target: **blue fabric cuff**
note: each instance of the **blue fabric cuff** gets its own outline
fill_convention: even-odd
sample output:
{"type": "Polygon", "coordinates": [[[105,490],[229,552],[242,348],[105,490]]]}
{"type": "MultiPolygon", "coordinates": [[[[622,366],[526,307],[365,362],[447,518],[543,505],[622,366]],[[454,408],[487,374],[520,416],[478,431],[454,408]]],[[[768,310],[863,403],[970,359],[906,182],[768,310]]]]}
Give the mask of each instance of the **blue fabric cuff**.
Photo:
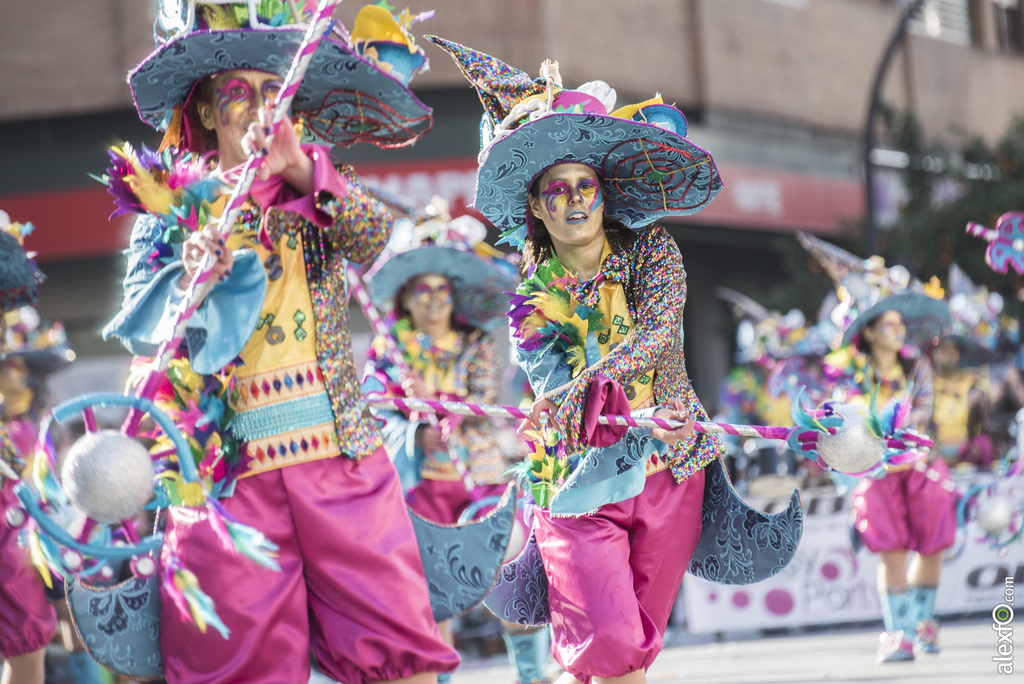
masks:
{"type": "MultiPolygon", "coordinates": [[[[218,372],[237,357],[254,331],[261,312],[267,288],[266,274],[257,254],[251,250],[236,251],[232,274],[223,282],[215,284],[190,320],[186,332],[192,368],[201,375],[218,372]]],[[[160,343],[172,335],[171,322],[184,294],[177,285],[184,271],[179,261],[162,269],[144,288],[103,330],[103,338],[118,337],[132,354],[150,356],[154,355],[160,343]]]]}

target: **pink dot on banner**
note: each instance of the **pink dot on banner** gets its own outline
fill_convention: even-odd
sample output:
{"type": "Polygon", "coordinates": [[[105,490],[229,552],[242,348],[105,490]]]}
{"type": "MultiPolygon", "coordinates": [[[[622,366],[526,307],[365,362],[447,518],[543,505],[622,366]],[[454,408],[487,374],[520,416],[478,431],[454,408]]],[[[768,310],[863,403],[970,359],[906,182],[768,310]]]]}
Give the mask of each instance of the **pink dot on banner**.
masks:
{"type": "Polygon", "coordinates": [[[794,601],[789,592],[783,589],[773,589],[765,595],[765,606],[770,613],[781,616],[791,612],[794,606],[794,601]]]}
{"type": "Polygon", "coordinates": [[[745,592],[741,591],[737,591],[732,597],[732,601],[734,605],[738,608],[745,608],[750,602],[750,598],[745,592]]]}
{"type": "Polygon", "coordinates": [[[708,600],[713,603],[717,601],[718,597],[716,592],[712,592],[708,594],[708,600]]]}
{"type": "Polygon", "coordinates": [[[822,565],[821,569],[821,573],[824,578],[828,580],[835,580],[839,575],[839,569],[834,563],[829,562],[822,565]]]}

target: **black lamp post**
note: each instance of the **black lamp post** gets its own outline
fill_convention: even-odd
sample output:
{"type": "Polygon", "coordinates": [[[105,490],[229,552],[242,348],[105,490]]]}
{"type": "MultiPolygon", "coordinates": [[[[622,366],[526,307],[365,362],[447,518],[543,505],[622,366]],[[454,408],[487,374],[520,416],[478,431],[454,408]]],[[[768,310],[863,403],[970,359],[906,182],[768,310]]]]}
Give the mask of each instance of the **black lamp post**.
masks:
{"type": "Polygon", "coordinates": [[[878,66],[873,85],[864,132],[863,148],[865,181],[866,219],[866,234],[867,250],[869,255],[876,254],[878,246],[878,229],[875,218],[874,183],[874,165],[871,159],[871,154],[875,146],[874,119],[879,105],[880,93],[885,76],[895,52],[904,39],[909,21],[923,5],[926,0],[911,0],[903,12],[878,66]]]}

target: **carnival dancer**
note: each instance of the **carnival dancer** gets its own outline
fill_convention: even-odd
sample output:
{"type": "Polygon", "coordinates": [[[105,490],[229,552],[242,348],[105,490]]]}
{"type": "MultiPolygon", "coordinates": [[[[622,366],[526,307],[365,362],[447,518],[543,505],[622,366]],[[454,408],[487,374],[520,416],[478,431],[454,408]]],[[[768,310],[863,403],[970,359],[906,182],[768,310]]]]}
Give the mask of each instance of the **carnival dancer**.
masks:
{"type": "MultiPolygon", "coordinates": [[[[165,141],[182,153],[212,153],[213,173],[228,186],[249,153],[267,155],[235,231],[224,244],[213,227],[146,206],[132,233],[123,309],[105,330],[137,354],[152,354],[177,302],[205,255],[216,260],[214,273],[219,279],[193,318],[164,396],[199,396],[188,411],[169,407],[192,439],[202,438],[198,468],[226,497],[220,502],[229,515],[263,533],[278,549],[279,573],[234,557],[224,547],[203,509],[188,508],[188,490],[181,488],[168,512],[162,563],[174,553],[196,573],[200,588],[212,597],[230,639],[201,631],[181,618],[166,584],[162,589],[161,648],[167,679],[172,682],[307,682],[310,647],[323,672],[343,682],[428,681],[458,665],[458,655],[441,638],[432,619],[421,560],[399,481],[360,391],[353,362],[344,282],[346,262],[369,263],[386,244],[392,222],[386,208],[368,196],[350,167],[335,168],[324,145],[301,145],[293,127],[282,125],[267,148],[272,101],[303,33],[309,9],[291,4],[190,3],[178,18],[189,21],[129,75],[137,107],[148,123],[170,122],[165,141]],[[196,423],[196,410],[214,418],[196,423]]],[[[322,140],[347,144],[361,140],[393,145],[414,140],[430,114],[396,77],[385,75],[331,36],[321,41],[293,103],[307,131],[322,140]]],[[[375,25],[404,40],[404,53],[423,60],[408,31],[408,20],[398,24],[382,7],[371,7],[375,25]]],[[[146,159],[140,154],[127,187],[142,185],[146,159]]],[[[352,40],[365,48],[370,37],[354,30],[352,40]]]]}
{"type": "MultiPolygon", "coordinates": [[[[954,543],[956,531],[955,494],[944,459],[934,452],[929,461],[891,467],[881,479],[864,478],[855,487],[851,506],[856,532],[867,549],[879,554],[878,585],[884,625],[877,656],[878,663],[913,659],[915,652],[937,653],[939,648],[934,609],[944,550],[954,543]],[[912,556],[908,571],[908,554],[912,556]]],[[[847,323],[840,349],[826,357],[824,370],[846,402],[882,406],[892,398],[910,401],[908,425],[924,434],[930,430],[933,410],[933,370],[926,350],[949,332],[949,309],[941,300],[921,292],[905,291],[909,279],[896,278],[903,286],[892,289],[852,286],[842,292],[862,292],[860,300],[840,303],[847,323]]]]}
{"type": "MultiPolygon", "coordinates": [[[[56,616],[46,597],[43,581],[32,565],[25,549],[19,546],[18,536],[25,519],[13,490],[16,482],[0,471],[0,552],[0,657],[4,661],[0,678],[1,684],[42,684],[44,680],[44,648],[53,639],[56,629],[56,616]]],[[[0,211],[0,314],[35,303],[37,295],[36,269],[21,245],[30,224],[11,223],[6,213],[0,211]]],[[[0,457],[9,471],[20,474],[25,464],[4,424],[0,424],[0,457]]]]}
{"type": "Polygon", "coordinates": [[[510,337],[538,398],[530,409],[543,442],[525,466],[536,507],[533,527],[547,579],[554,657],[565,672],[560,682],[645,682],[647,669],[660,651],[671,607],[701,534],[706,465],[718,461],[722,448],[718,439],[693,432],[693,419],[708,419],[687,378],[683,360],[681,329],[686,280],[679,250],[664,228],[651,224],[660,217],[700,212],[722,186],[710,155],[685,139],[685,117],[659,98],[616,110],[614,89],[599,81],[564,90],[555,63],[544,63],[539,81],[491,57],[451,42],[430,37],[453,56],[478,93],[486,110],[475,206],[521,248],[523,281],[512,300],[510,337]],[[595,427],[598,414],[632,411],[685,422],[675,430],[604,431],[595,427]],[[565,460],[554,452],[563,444],[565,460]]]}
{"type": "MultiPolygon", "coordinates": [[[[490,332],[505,319],[506,296],[516,285],[516,266],[485,242],[486,228],[470,214],[452,219],[445,201],[435,197],[422,222],[399,219],[385,253],[365,274],[374,304],[393,321],[388,336],[378,335],[371,345],[363,387],[368,396],[378,394],[488,404],[496,403],[500,392],[501,372],[499,355],[490,332]]],[[[502,495],[510,480],[493,419],[481,417],[407,415],[397,410],[374,410],[384,422],[383,431],[390,455],[401,475],[409,508],[422,517],[440,524],[455,524],[470,507],[502,495]]],[[[538,659],[546,662],[547,645],[536,646],[546,632],[503,623],[510,659],[522,684],[546,681],[538,659]]],[[[451,641],[451,622],[441,623],[442,633],[451,641]]]]}

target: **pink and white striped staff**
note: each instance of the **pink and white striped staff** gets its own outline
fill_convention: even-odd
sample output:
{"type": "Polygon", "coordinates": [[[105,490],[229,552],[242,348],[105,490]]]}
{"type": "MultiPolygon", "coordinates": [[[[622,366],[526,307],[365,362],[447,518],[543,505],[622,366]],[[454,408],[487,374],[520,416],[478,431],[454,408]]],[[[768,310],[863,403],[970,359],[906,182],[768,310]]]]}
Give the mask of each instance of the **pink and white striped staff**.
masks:
{"type": "MultiPolygon", "coordinates": [[[[188,322],[212,287],[211,276],[215,261],[205,254],[178,307],[173,322],[172,334],[159,347],[153,364],[138,392],[139,396],[151,399],[155,394],[171,361],[182,342],[188,322]]],[[[268,149],[280,124],[287,119],[292,100],[300,85],[312,56],[334,21],[332,15],[341,0],[320,0],[284,81],[273,109],[271,132],[266,141],[268,149]]],[[[257,153],[250,155],[242,169],[240,178],[228,200],[217,227],[222,239],[226,239],[232,231],[265,156],[257,153]]],[[[123,425],[124,434],[134,435],[144,414],[138,408],[132,408],[123,425]]]]}
{"type": "MultiPolygon", "coordinates": [[[[346,274],[350,292],[360,305],[367,319],[378,336],[382,337],[385,345],[385,352],[401,374],[409,373],[409,369],[402,356],[390,331],[374,305],[363,284],[362,278],[357,269],[351,265],[346,269],[346,274]]],[[[471,492],[475,489],[475,483],[466,465],[456,453],[449,452],[449,457],[467,490],[471,492]]],[[[432,417],[431,424],[436,424],[435,411],[425,411],[432,417]]],[[[405,401],[422,401],[414,398],[404,398],[405,401]]],[[[475,415],[471,413],[466,415],[475,415]]]]}
{"type": "MultiPolygon", "coordinates": [[[[462,402],[441,401],[396,397],[374,397],[367,400],[372,405],[410,411],[416,411],[512,419],[530,419],[530,413],[517,407],[501,405],[481,405],[462,402]]],[[[695,431],[704,433],[727,434],[737,436],[759,437],[769,439],[786,440],[793,427],[743,425],[712,422],[695,422],[695,431]]],[[[682,427],[684,423],[676,421],[653,418],[637,418],[627,415],[602,415],[599,419],[600,424],[633,427],[660,428],[670,430],[682,427]]]]}
{"type": "Polygon", "coordinates": [[[969,222],[966,226],[966,233],[971,236],[983,239],[988,242],[991,242],[997,239],[999,235],[999,231],[975,222],[969,222]]]}

